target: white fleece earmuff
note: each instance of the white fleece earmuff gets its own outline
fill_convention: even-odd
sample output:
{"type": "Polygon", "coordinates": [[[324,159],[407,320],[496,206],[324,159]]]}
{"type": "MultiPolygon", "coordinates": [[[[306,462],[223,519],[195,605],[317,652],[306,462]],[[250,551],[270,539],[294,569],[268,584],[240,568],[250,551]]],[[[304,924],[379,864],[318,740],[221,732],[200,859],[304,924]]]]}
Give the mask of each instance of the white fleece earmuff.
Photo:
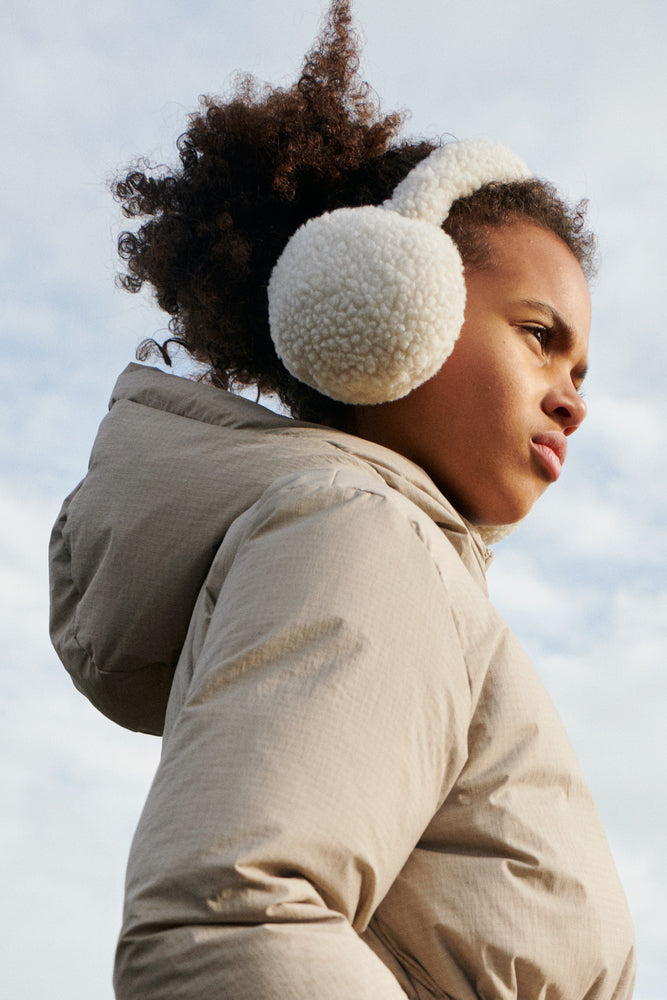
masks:
{"type": "Polygon", "coordinates": [[[272,272],[268,288],[270,330],[278,354],[287,369],[301,381],[329,397],[350,404],[374,404],[401,398],[436,373],[450,354],[463,324],[465,293],[462,260],[454,243],[441,227],[455,199],[468,196],[486,183],[524,180],[531,176],[524,162],[499,143],[469,140],[451,143],[434,151],[408,174],[382,206],[339,209],[304,223],[288,242],[272,272]]]}

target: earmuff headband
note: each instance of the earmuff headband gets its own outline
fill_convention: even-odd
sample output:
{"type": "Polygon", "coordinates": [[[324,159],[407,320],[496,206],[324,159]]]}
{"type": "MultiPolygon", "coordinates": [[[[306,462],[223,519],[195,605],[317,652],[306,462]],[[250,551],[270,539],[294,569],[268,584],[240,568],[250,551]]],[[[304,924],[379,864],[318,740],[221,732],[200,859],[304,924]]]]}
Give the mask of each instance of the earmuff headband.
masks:
{"type": "Polygon", "coordinates": [[[449,144],[433,152],[407,175],[384,205],[340,209],[306,222],[289,240],[272,273],[268,288],[270,330],[279,357],[295,377],[331,398],[352,404],[374,404],[401,398],[436,373],[452,351],[464,320],[465,290],[462,259],[454,243],[441,227],[455,199],[468,196],[486,183],[524,180],[531,176],[524,162],[500,144],[486,141],[468,140],[449,144]]]}

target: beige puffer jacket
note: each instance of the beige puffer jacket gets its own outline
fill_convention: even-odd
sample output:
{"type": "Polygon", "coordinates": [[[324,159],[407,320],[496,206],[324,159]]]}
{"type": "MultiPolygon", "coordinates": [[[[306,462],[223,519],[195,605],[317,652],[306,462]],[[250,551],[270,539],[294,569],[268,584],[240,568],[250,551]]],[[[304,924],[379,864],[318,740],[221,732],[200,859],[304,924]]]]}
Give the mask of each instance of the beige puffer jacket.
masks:
{"type": "Polygon", "coordinates": [[[524,652],[488,601],[484,576],[487,550],[419,468],[392,452],[341,433],[289,420],[217,389],[132,364],[120,377],[95,445],[88,475],[64,505],[52,539],[52,636],[77,686],[105,713],[130,728],[164,733],[163,754],[132,848],[114,983],[120,1000],[509,1000],[624,1000],[632,995],[634,954],[632,926],[601,823],[557,713],[524,652]]]}

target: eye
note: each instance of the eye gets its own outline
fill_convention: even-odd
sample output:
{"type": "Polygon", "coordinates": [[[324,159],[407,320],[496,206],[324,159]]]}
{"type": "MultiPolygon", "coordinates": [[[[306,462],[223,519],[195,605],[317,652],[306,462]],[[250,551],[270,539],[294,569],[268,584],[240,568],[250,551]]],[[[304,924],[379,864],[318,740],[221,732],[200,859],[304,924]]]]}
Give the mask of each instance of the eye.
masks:
{"type": "Polygon", "coordinates": [[[522,329],[534,337],[542,349],[545,349],[549,340],[550,336],[552,332],[549,328],[539,324],[523,324],[522,329]]]}

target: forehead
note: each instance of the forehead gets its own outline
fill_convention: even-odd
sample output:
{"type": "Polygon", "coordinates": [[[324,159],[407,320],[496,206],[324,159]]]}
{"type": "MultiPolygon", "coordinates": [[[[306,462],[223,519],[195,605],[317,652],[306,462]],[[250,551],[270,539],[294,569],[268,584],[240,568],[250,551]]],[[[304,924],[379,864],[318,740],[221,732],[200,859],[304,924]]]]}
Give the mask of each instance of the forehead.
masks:
{"type": "Polygon", "coordinates": [[[528,220],[519,220],[488,231],[488,242],[491,253],[488,265],[484,269],[484,282],[477,283],[478,287],[485,286],[491,294],[543,302],[559,313],[575,331],[587,336],[590,325],[591,304],[588,284],[581,266],[568,246],[554,233],[528,220]]]}

